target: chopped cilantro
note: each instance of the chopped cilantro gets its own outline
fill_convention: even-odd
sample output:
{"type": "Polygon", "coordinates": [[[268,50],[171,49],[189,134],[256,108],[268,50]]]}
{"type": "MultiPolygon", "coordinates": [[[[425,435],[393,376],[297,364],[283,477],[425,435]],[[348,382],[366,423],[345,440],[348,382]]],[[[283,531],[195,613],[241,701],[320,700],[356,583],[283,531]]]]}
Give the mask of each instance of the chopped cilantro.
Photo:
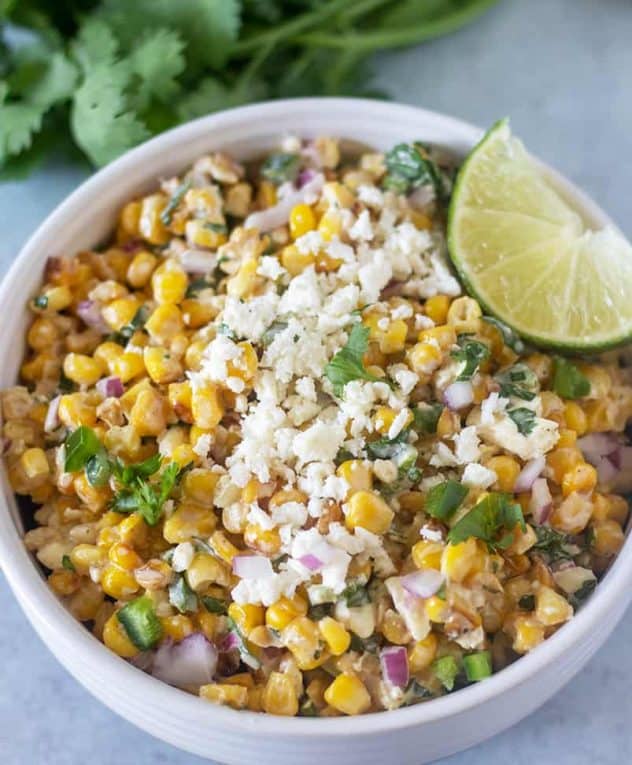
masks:
{"type": "Polygon", "coordinates": [[[71,392],[75,390],[75,384],[64,374],[63,370],[64,369],[60,370],[60,375],[58,385],[58,389],[63,393],[67,393],[71,392]]]}
{"type": "Polygon", "coordinates": [[[170,225],[174,213],[182,201],[186,193],[191,187],[191,180],[186,180],[177,187],[171,196],[167,204],[160,214],[160,221],[166,226],[170,225]]]}
{"type": "Polygon", "coordinates": [[[211,231],[215,233],[226,234],[228,233],[228,228],[226,224],[213,222],[208,222],[203,224],[203,228],[211,231]]]}
{"type": "Polygon", "coordinates": [[[211,288],[214,285],[204,277],[195,279],[190,282],[187,288],[185,296],[187,298],[193,298],[197,296],[199,292],[205,289],[211,288]]]}
{"type": "Polygon", "coordinates": [[[393,458],[401,452],[403,446],[407,445],[410,430],[406,429],[401,431],[395,438],[391,439],[385,436],[370,442],[366,442],[366,451],[371,459],[389,459],[393,458]]]}
{"type": "Polygon", "coordinates": [[[400,193],[407,193],[416,188],[424,186],[431,186],[440,200],[444,201],[449,194],[446,180],[437,165],[431,160],[427,151],[420,143],[407,144],[403,143],[395,146],[385,156],[387,173],[383,181],[384,188],[400,193]]]}
{"type": "Polygon", "coordinates": [[[119,482],[128,487],[133,486],[138,480],[142,480],[148,478],[157,472],[160,468],[162,459],[160,453],[156,454],[141,462],[126,465],[118,458],[114,460],[112,469],[119,482]]]}
{"type": "Polygon", "coordinates": [[[64,468],[65,472],[77,472],[83,469],[91,458],[103,452],[104,448],[93,430],[87,426],[80,426],[66,437],[64,446],[65,448],[65,455],[64,468]]]}
{"type": "Polygon", "coordinates": [[[524,363],[518,363],[496,374],[496,379],[500,385],[500,392],[502,396],[509,398],[514,397],[526,400],[533,400],[539,390],[539,382],[537,377],[533,371],[524,363]]]}
{"type": "Polygon", "coordinates": [[[220,322],[217,326],[216,333],[219,335],[223,335],[227,337],[232,340],[236,340],[237,336],[233,330],[231,329],[229,325],[224,322],[220,322]]]}
{"type": "Polygon", "coordinates": [[[111,509],[120,513],[138,512],[150,527],[156,525],[161,515],[164,504],[183,475],[184,471],[177,463],[171,462],[165,469],[156,482],[148,482],[144,476],[136,475],[125,488],[121,489],[115,496],[111,504],[111,509]]]}
{"type": "Polygon", "coordinates": [[[201,596],[200,600],[207,611],[217,614],[223,615],[227,615],[227,604],[223,601],[219,599],[212,596],[207,595],[205,596],[201,596]]]}
{"type": "Polygon", "coordinates": [[[48,296],[43,294],[36,296],[33,300],[33,304],[35,307],[43,310],[47,308],[48,304],[48,296]]]}
{"type": "Polygon", "coordinates": [[[424,509],[430,516],[445,521],[450,519],[458,509],[467,495],[468,491],[467,487],[454,480],[448,480],[431,488],[426,497],[424,509]]]}
{"type": "Polygon", "coordinates": [[[376,654],[380,647],[380,637],[375,633],[367,638],[361,638],[354,633],[352,633],[350,645],[350,649],[359,653],[366,652],[376,654]]]}
{"type": "Polygon", "coordinates": [[[591,386],[589,379],[578,369],[578,367],[563,357],[556,356],[554,360],[554,367],[553,390],[561,397],[567,399],[575,399],[582,398],[590,394],[591,386]]]}
{"type": "Polygon", "coordinates": [[[345,600],[348,607],[358,607],[371,601],[367,590],[365,586],[359,583],[351,583],[342,592],[340,597],[345,600]]]}
{"type": "Polygon", "coordinates": [[[533,611],[535,608],[535,596],[532,594],[526,594],[521,597],[518,602],[519,608],[524,611],[533,611]]]}
{"type": "Polygon", "coordinates": [[[264,347],[268,347],[274,340],[276,336],[288,327],[288,323],[281,320],[276,320],[266,329],[261,338],[261,343],[264,347]]]}
{"type": "Polygon", "coordinates": [[[597,580],[592,578],[587,578],[579,588],[568,597],[569,601],[576,611],[588,598],[594,591],[597,585],[597,580]]]}
{"type": "Polygon", "coordinates": [[[342,395],[345,385],[352,380],[361,379],[376,382],[379,378],[369,373],[364,366],[363,356],[368,347],[369,328],[356,323],[351,330],[346,346],[337,352],[325,368],[325,375],[333,385],[334,393],[338,398],[342,395]]]}
{"type": "Polygon", "coordinates": [[[459,666],[454,656],[446,655],[434,661],[431,666],[435,674],[446,690],[451,691],[453,690],[456,678],[460,671],[459,666]]]}
{"type": "Polygon", "coordinates": [[[517,427],[519,432],[523,435],[529,435],[534,429],[536,421],[536,416],[534,411],[525,407],[520,407],[507,411],[509,417],[513,420],[517,427]]]}
{"type": "Polygon", "coordinates": [[[76,570],[74,565],[72,562],[71,558],[66,554],[62,556],[62,566],[63,568],[72,572],[76,570]]]}
{"type": "Polygon", "coordinates": [[[444,408],[442,404],[436,402],[434,403],[420,403],[413,409],[414,421],[413,426],[416,431],[423,435],[431,435],[436,433],[437,425],[439,419],[444,408]]]}
{"type": "Polygon", "coordinates": [[[91,486],[96,487],[104,486],[108,481],[111,474],[111,464],[106,452],[102,449],[89,459],[85,467],[86,477],[91,486]]]}
{"type": "Polygon", "coordinates": [[[110,339],[120,345],[125,346],[136,331],[143,328],[149,316],[150,310],[146,305],[141,305],[129,323],[116,332],[111,335],[110,339]]]}
{"type": "Polygon", "coordinates": [[[567,534],[557,531],[548,526],[540,525],[535,525],[534,529],[537,537],[537,541],[533,548],[545,554],[550,563],[560,560],[568,560],[573,558],[573,546],[567,534]]]}
{"type": "Polygon", "coordinates": [[[260,662],[248,649],[245,638],[234,620],[230,616],[226,616],[226,620],[229,632],[235,635],[237,642],[237,648],[241,658],[244,663],[253,669],[258,669],[260,666],[260,662]]]}
{"type": "Polygon", "coordinates": [[[477,371],[481,363],[490,357],[490,352],[489,347],[485,344],[476,340],[471,339],[470,335],[460,335],[458,339],[459,349],[451,352],[451,357],[457,360],[463,362],[464,366],[456,379],[459,381],[467,381],[471,379],[477,371]]]}
{"type": "Polygon", "coordinates": [[[448,535],[448,540],[455,544],[472,537],[480,539],[486,542],[490,550],[506,549],[512,544],[515,534],[515,528],[518,524],[524,531],[526,527],[520,505],[512,501],[511,495],[500,493],[490,493],[452,527],[448,535]]]}
{"type": "Polygon", "coordinates": [[[286,182],[292,182],[297,178],[300,167],[300,158],[298,154],[285,153],[271,154],[264,162],[261,168],[261,174],[265,179],[278,186],[286,182]]]}

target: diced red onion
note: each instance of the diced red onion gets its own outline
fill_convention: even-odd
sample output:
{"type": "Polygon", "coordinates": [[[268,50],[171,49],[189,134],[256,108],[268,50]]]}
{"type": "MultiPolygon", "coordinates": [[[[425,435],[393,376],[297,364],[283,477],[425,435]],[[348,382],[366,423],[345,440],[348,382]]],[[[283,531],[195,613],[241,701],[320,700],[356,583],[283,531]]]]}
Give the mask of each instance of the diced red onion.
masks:
{"type": "Polygon", "coordinates": [[[324,176],[318,172],[313,178],[300,189],[288,194],[275,205],[265,210],[253,213],[247,217],[244,223],[244,228],[256,228],[263,234],[287,223],[291,210],[298,204],[304,203],[313,197],[317,197],[320,193],[324,184],[324,176]]]}
{"type": "Polygon", "coordinates": [[[301,171],[297,179],[299,188],[302,188],[308,183],[315,177],[317,173],[314,169],[309,168],[301,171]]]}
{"type": "Polygon", "coordinates": [[[384,678],[389,685],[400,688],[406,687],[409,679],[409,670],[407,652],[405,646],[390,646],[380,651],[380,660],[382,671],[384,678]]]}
{"type": "Polygon", "coordinates": [[[544,456],[540,456],[525,464],[517,478],[514,486],[513,491],[517,493],[529,491],[532,487],[534,482],[540,475],[544,469],[546,462],[544,456]]]}
{"type": "Polygon", "coordinates": [[[632,492],[632,446],[621,446],[618,453],[619,463],[619,471],[613,487],[614,491],[618,493],[627,493],[632,492]]]}
{"type": "Polygon", "coordinates": [[[110,330],[103,319],[99,304],[92,300],[84,300],[79,303],[77,307],[77,314],[85,324],[103,334],[107,334],[110,330]]]}
{"type": "Polygon", "coordinates": [[[255,579],[269,577],[274,573],[269,559],[263,556],[255,555],[240,555],[233,558],[232,563],[232,569],[234,574],[244,579],[255,579]]]}
{"type": "Polygon", "coordinates": [[[155,652],[152,669],[153,676],[171,685],[182,688],[190,686],[197,687],[212,682],[217,666],[218,653],[216,647],[206,639],[202,633],[197,632],[188,636],[178,643],[166,640],[155,652]]]}
{"type": "Polygon", "coordinates": [[[124,394],[124,387],[122,382],[119,377],[113,376],[103,378],[97,382],[95,386],[99,393],[105,398],[113,397],[118,398],[124,394]]]}
{"type": "Polygon", "coordinates": [[[317,556],[308,553],[302,556],[297,559],[300,563],[311,571],[316,571],[323,567],[323,562],[317,556]]]}
{"type": "Polygon", "coordinates": [[[593,463],[597,470],[599,485],[604,486],[611,485],[617,477],[619,473],[619,468],[617,463],[620,463],[620,457],[616,452],[611,455],[602,457],[594,463],[593,463]]]}
{"type": "Polygon", "coordinates": [[[444,392],[443,396],[444,402],[449,409],[453,411],[457,411],[466,407],[473,403],[474,395],[471,382],[467,381],[457,381],[448,386],[444,392]]]}
{"type": "Polygon", "coordinates": [[[415,596],[423,598],[428,598],[435,594],[440,588],[443,582],[443,575],[437,570],[428,568],[410,573],[401,578],[401,584],[406,591],[415,596]]]}
{"type": "Polygon", "coordinates": [[[217,258],[215,254],[208,251],[190,249],[186,249],[180,256],[180,262],[184,270],[189,273],[196,273],[207,274],[213,272],[217,265],[217,258]]]}
{"type": "Polygon", "coordinates": [[[552,497],[546,478],[537,478],[532,485],[532,493],[529,508],[534,520],[538,524],[542,524],[546,522],[552,509],[552,497]]]}
{"type": "Polygon", "coordinates": [[[225,653],[237,649],[239,646],[239,639],[235,633],[231,631],[226,634],[221,643],[219,647],[221,652],[225,653]]]}
{"type": "Polygon", "coordinates": [[[61,394],[50,401],[44,423],[44,430],[46,433],[50,433],[56,430],[61,424],[58,413],[61,396],[61,394]]]}
{"type": "Polygon", "coordinates": [[[619,438],[612,433],[592,433],[579,439],[577,443],[588,461],[592,464],[596,466],[600,459],[610,455],[617,451],[621,444],[619,438]]]}
{"type": "Polygon", "coordinates": [[[301,154],[304,158],[310,162],[317,168],[322,168],[322,158],[320,154],[313,141],[307,141],[304,146],[301,150],[301,154]]]}

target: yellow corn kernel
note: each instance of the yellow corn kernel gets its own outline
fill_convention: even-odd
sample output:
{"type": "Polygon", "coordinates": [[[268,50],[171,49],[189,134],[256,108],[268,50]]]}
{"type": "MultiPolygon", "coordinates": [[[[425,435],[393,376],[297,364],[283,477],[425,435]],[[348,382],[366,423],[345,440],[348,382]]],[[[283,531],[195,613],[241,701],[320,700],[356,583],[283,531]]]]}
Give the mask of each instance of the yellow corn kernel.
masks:
{"type": "Polygon", "coordinates": [[[421,540],[413,546],[411,552],[413,561],[418,568],[431,568],[437,570],[441,569],[441,561],[444,548],[443,543],[437,541],[421,540]]]}
{"type": "Polygon", "coordinates": [[[95,545],[87,544],[79,544],[72,549],[69,557],[77,573],[82,574],[87,574],[91,567],[100,567],[106,562],[107,556],[105,551],[101,548],[95,545]]]}
{"type": "Polygon", "coordinates": [[[130,572],[115,566],[106,566],[102,573],[100,581],[101,586],[105,594],[117,599],[125,599],[130,597],[138,591],[139,586],[134,577],[130,572]]]}
{"type": "Polygon", "coordinates": [[[127,282],[134,288],[143,288],[148,284],[152,274],[156,267],[158,262],[158,258],[150,252],[146,250],[142,250],[136,254],[127,268],[126,277],[127,282]]]}
{"type": "Polygon", "coordinates": [[[129,416],[130,424],[138,434],[140,436],[157,436],[165,430],[167,423],[166,402],[163,396],[156,390],[152,388],[141,390],[133,406],[129,416]]]}
{"type": "Polygon", "coordinates": [[[591,518],[593,509],[592,502],[588,496],[575,492],[573,492],[563,500],[561,504],[553,510],[550,519],[551,526],[560,531],[571,534],[579,534],[585,529],[591,518]]]}
{"type": "Polygon", "coordinates": [[[168,401],[178,420],[189,423],[192,422],[192,393],[190,381],[183,382],[177,382],[169,384],[168,389],[168,401]]]}
{"type": "Polygon", "coordinates": [[[158,305],[149,317],[145,325],[145,329],[154,341],[161,343],[167,343],[184,330],[184,324],[182,314],[178,306],[172,303],[165,302],[158,305]]]}
{"type": "Polygon", "coordinates": [[[553,478],[558,485],[561,485],[565,474],[577,465],[584,462],[581,452],[576,448],[558,448],[547,454],[547,464],[551,471],[553,478]]]}
{"type": "Polygon", "coordinates": [[[234,709],[244,709],[248,701],[248,689],[244,686],[236,685],[225,683],[214,683],[201,686],[199,692],[200,697],[210,702],[223,705],[228,706],[234,709]]]}
{"type": "Polygon", "coordinates": [[[244,341],[237,344],[241,352],[238,358],[230,360],[227,364],[227,375],[230,377],[236,377],[245,381],[250,381],[254,376],[256,372],[258,364],[257,354],[252,345],[248,341],[244,341]]]}
{"type": "Polygon", "coordinates": [[[141,208],[138,227],[140,235],[146,240],[152,244],[157,245],[162,245],[167,243],[170,237],[170,233],[162,222],[160,217],[164,210],[167,204],[167,199],[165,195],[161,193],[156,193],[143,198],[141,204],[141,208]]]}
{"type": "Polygon", "coordinates": [[[131,322],[142,304],[140,300],[134,296],[126,296],[114,300],[109,303],[102,310],[102,316],[108,326],[114,331],[118,331],[123,327],[131,322]]]}
{"type": "Polygon", "coordinates": [[[274,185],[270,182],[265,180],[260,183],[257,195],[257,201],[260,207],[264,209],[274,206],[277,201],[277,194],[274,185]]]}
{"type": "Polygon", "coordinates": [[[433,225],[432,220],[429,216],[418,210],[411,210],[408,214],[409,219],[417,229],[424,230],[431,230],[433,225]]]}
{"type": "Polygon", "coordinates": [[[95,487],[91,485],[83,471],[73,479],[73,487],[75,492],[83,504],[85,504],[92,512],[99,512],[104,508],[110,499],[110,492],[108,486],[100,487],[95,487]]]}
{"type": "Polygon", "coordinates": [[[568,428],[559,428],[559,437],[556,446],[558,448],[571,448],[576,446],[577,442],[577,432],[568,428]]]}
{"type": "Polygon", "coordinates": [[[228,280],[226,287],[227,293],[232,296],[240,298],[246,298],[253,294],[257,281],[257,275],[258,261],[254,258],[250,258],[242,263],[234,276],[228,280]]]}
{"type": "Polygon", "coordinates": [[[419,331],[418,342],[426,342],[431,344],[438,345],[440,349],[444,351],[449,349],[456,344],[456,332],[453,326],[444,324],[419,331]]]}
{"type": "Polygon", "coordinates": [[[185,295],[188,284],[188,278],[186,272],[174,261],[167,261],[155,270],[151,279],[152,290],[154,298],[158,303],[176,304],[182,301],[185,295]]]}
{"type": "Polygon", "coordinates": [[[297,502],[301,504],[306,504],[308,499],[306,494],[296,489],[282,489],[273,494],[269,501],[269,508],[271,509],[290,502],[297,502]]]}
{"type": "Polygon", "coordinates": [[[279,551],[282,542],[277,528],[266,529],[256,524],[248,523],[244,531],[244,542],[250,548],[266,554],[271,555],[279,551]]]}
{"type": "Polygon", "coordinates": [[[426,315],[437,325],[442,325],[446,322],[450,305],[450,298],[445,295],[436,295],[426,300],[424,307],[426,315]]]}
{"type": "Polygon", "coordinates": [[[220,222],[213,222],[201,219],[191,219],[186,222],[185,231],[187,242],[190,246],[214,250],[226,243],[227,239],[226,226],[220,222]]]}
{"type": "MultiPolygon", "coordinates": [[[[387,434],[395,419],[399,416],[400,412],[388,407],[381,406],[377,408],[375,415],[374,422],[375,429],[381,434],[387,434]]],[[[402,428],[403,429],[409,426],[413,420],[413,414],[408,409],[405,422],[402,428]]]]}
{"type": "Polygon", "coordinates": [[[193,622],[187,615],[181,614],[176,614],[160,618],[164,634],[172,639],[176,642],[179,642],[189,635],[193,633],[194,629],[193,622]]]}
{"type": "Polygon", "coordinates": [[[145,367],[151,379],[158,384],[165,384],[176,381],[183,374],[183,370],[179,360],[164,347],[149,346],[144,349],[143,359],[145,367]]]}
{"type": "Polygon", "coordinates": [[[221,395],[220,389],[212,383],[209,383],[203,387],[196,386],[192,392],[191,408],[194,424],[202,428],[213,431],[224,416],[224,406],[221,395]]]}
{"type": "Polygon", "coordinates": [[[353,494],[349,499],[346,520],[346,524],[349,529],[354,529],[359,526],[375,534],[381,535],[387,532],[395,515],[386,502],[377,494],[373,492],[361,490],[353,494]]]}
{"type": "Polygon", "coordinates": [[[437,596],[432,596],[425,600],[425,610],[428,617],[432,622],[440,623],[445,621],[448,614],[446,602],[437,596]]]}
{"type": "Polygon", "coordinates": [[[131,658],[135,656],[139,653],[139,649],[132,643],[118,617],[115,611],[105,623],[103,630],[103,642],[108,648],[118,655],[124,658],[131,658]]]}
{"type": "Polygon", "coordinates": [[[215,553],[223,560],[230,565],[234,557],[241,552],[237,549],[221,530],[213,531],[209,541],[215,553]]]}
{"type": "Polygon", "coordinates": [[[340,656],[348,650],[351,640],[351,635],[341,623],[330,617],[325,617],[318,622],[318,626],[323,637],[331,653],[335,656],[340,656]]]}
{"type": "Polygon", "coordinates": [[[290,622],[281,632],[281,643],[291,651],[300,670],[308,670],[316,668],[325,662],[329,655],[324,646],[318,626],[315,622],[305,616],[299,616],[290,622]]]}
{"type": "Polygon", "coordinates": [[[406,354],[407,360],[412,369],[420,375],[430,375],[440,366],[443,356],[442,351],[435,345],[428,342],[421,342],[416,344],[409,349],[406,354]]]}
{"type": "Polygon", "coordinates": [[[251,674],[247,672],[241,672],[224,679],[224,683],[230,685],[240,685],[250,689],[254,687],[254,680],[251,674]]]}
{"type": "Polygon", "coordinates": [[[617,521],[621,526],[625,525],[628,517],[629,511],[628,503],[624,497],[612,494],[604,495],[593,494],[593,501],[594,505],[593,516],[594,520],[599,521],[609,519],[617,521]]]}
{"type": "Polygon", "coordinates": [[[163,535],[167,542],[174,544],[187,541],[194,537],[206,538],[214,531],[217,523],[215,515],[212,510],[206,507],[188,501],[180,504],[171,516],[164,521],[163,535]]]}
{"type": "Polygon", "coordinates": [[[217,311],[212,304],[195,299],[185,299],[181,303],[183,321],[187,327],[194,328],[198,328],[210,323],[217,314],[217,311]]]}
{"type": "Polygon", "coordinates": [[[64,359],[63,366],[64,374],[72,381],[82,385],[94,385],[101,377],[104,371],[103,366],[98,360],[82,354],[74,353],[68,353],[64,359]]]}
{"type": "Polygon", "coordinates": [[[574,492],[588,493],[594,489],[597,483],[597,471],[593,466],[587,463],[579,463],[563,474],[562,483],[562,491],[564,496],[567,497],[574,492]]]}
{"type": "Polygon", "coordinates": [[[59,418],[63,424],[74,429],[82,425],[93,427],[96,423],[96,407],[90,402],[85,394],[79,393],[63,395],[60,400],[58,412],[59,418]]]}
{"type": "Polygon", "coordinates": [[[103,604],[104,598],[103,592],[99,586],[90,581],[82,585],[71,597],[68,603],[68,607],[72,615],[79,621],[89,621],[94,620],[103,604]]]}
{"type": "Polygon", "coordinates": [[[118,225],[117,239],[121,242],[137,237],[139,233],[139,224],[141,212],[141,201],[133,201],[126,204],[122,209],[119,216],[118,225]]]}
{"type": "Polygon", "coordinates": [[[40,479],[50,474],[50,469],[46,454],[42,448],[29,448],[22,453],[19,461],[22,469],[28,479],[40,479]]]}
{"type": "Polygon", "coordinates": [[[566,599],[551,588],[542,584],[536,592],[536,606],[534,614],[540,623],[546,626],[550,626],[560,624],[569,620],[573,614],[573,609],[566,599]]]}
{"type": "Polygon", "coordinates": [[[441,564],[441,570],[445,577],[451,581],[460,582],[468,575],[475,563],[478,551],[475,538],[470,538],[465,541],[457,544],[450,543],[446,546],[443,552],[441,564]]]}
{"type": "Polygon", "coordinates": [[[588,379],[590,383],[590,392],[589,397],[593,399],[606,399],[611,391],[613,382],[608,370],[601,365],[580,363],[578,366],[580,370],[588,379]]]}
{"type": "Polygon", "coordinates": [[[355,715],[364,713],[368,711],[371,705],[371,698],[366,688],[360,679],[354,675],[345,673],[341,673],[334,680],[325,691],[324,696],[326,702],[331,706],[338,711],[348,715],[355,715]]]}
{"type": "Polygon", "coordinates": [[[266,626],[277,631],[281,631],[297,617],[306,615],[308,608],[306,600],[300,595],[296,594],[291,598],[284,596],[267,608],[265,618],[266,626]]]}
{"type": "Polygon", "coordinates": [[[292,208],[289,218],[289,222],[290,234],[294,240],[313,230],[316,228],[316,217],[311,207],[306,204],[298,204],[292,208]]]}
{"type": "Polygon", "coordinates": [[[108,553],[109,560],[116,565],[126,570],[131,571],[141,566],[143,562],[141,558],[135,550],[126,544],[122,543],[115,543],[110,549],[108,553]]]}
{"type": "Polygon", "coordinates": [[[59,337],[59,332],[54,322],[46,316],[36,318],[30,327],[27,334],[27,341],[30,347],[37,351],[44,351],[49,350],[59,337]]]}
{"type": "Polygon", "coordinates": [[[300,274],[309,266],[315,264],[315,256],[311,253],[301,253],[295,245],[288,245],[282,249],[280,260],[283,266],[291,276],[296,276],[300,274]]]}
{"type": "Polygon", "coordinates": [[[286,674],[278,672],[271,672],[267,682],[262,697],[262,704],[263,708],[267,713],[286,716],[295,716],[298,712],[298,699],[295,686],[290,677],[286,674]]]}
{"type": "Polygon", "coordinates": [[[47,300],[46,309],[54,312],[61,311],[69,307],[72,302],[72,294],[69,288],[65,284],[47,289],[44,294],[47,300]]]}
{"type": "Polygon", "coordinates": [[[342,219],[340,213],[330,208],[321,218],[318,225],[318,230],[324,241],[328,242],[336,236],[340,235],[342,228],[342,219]]]}
{"type": "Polygon", "coordinates": [[[226,587],[230,582],[231,576],[227,566],[211,555],[203,553],[197,553],[187,570],[187,578],[190,586],[196,592],[203,592],[209,585],[216,584],[226,587]]]}
{"type": "Polygon", "coordinates": [[[171,460],[183,468],[189,465],[199,462],[200,458],[189,443],[183,443],[176,446],[171,453],[171,460]]]}
{"type": "Polygon", "coordinates": [[[201,505],[212,507],[215,488],[219,479],[219,474],[208,469],[202,468],[196,468],[187,472],[184,477],[182,483],[182,492],[183,496],[192,501],[201,505]]]}
{"type": "Polygon", "coordinates": [[[80,584],[80,579],[75,572],[65,570],[55,571],[48,577],[48,583],[55,593],[61,596],[66,597],[76,592],[80,584]]]}
{"type": "Polygon", "coordinates": [[[228,608],[228,614],[234,621],[243,634],[247,636],[254,628],[264,624],[265,610],[261,605],[245,604],[239,604],[233,601],[228,608]]]}
{"type": "Polygon", "coordinates": [[[477,301],[469,297],[461,297],[455,299],[451,304],[448,310],[447,319],[447,323],[453,326],[458,334],[463,333],[476,333],[480,327],[481,321],[482,311],[477,301]]]}
{"type": "Polygon", "coordinates": [[[608,519],[593,523],[593,537],[592,548],[597,555],[606,556],[610,557],[617,554],[623,545],[625,540],[625,535],[621,526],[616,520],[608,519]]]}
{"type": "Polygon", "coordinates": [[[184,197],[184,203],[188,212],[197,218],[208,218],[215,219],[221,217],[222,207],[222,197],[217,186],[204,186],[206,187],[188,189],[184,197]]]}
{"type": "Polygon", "coordinates": [[[612,430],[614,426],[614,415],[612,403],[609,399],[596,399],[587,401],[584,407],[587,420],[587,428],[588,432],[604,432],[612,430]]]}
{"type": "Polygon", "coordinates": [[[521,470],[521,466],[517,460],[508,456],[502,455],[493,457],[484,465],[489,469],[496,473],[497,477],[496,483],[498,490],[509,493],[513,492],[514,485],[521,470]]]}
{"type": "Polygon", "coordinates": [[[371,490],[373,482],[373,474],[369,466],[365,461],[356,459],[347,460],[339,465],[336,471],[337,476],[346,481],[350,487],[349,494],[358,491],[363,490],[367,491],[371,490]]]}
{"type": "Polygon", "coordinates": [[[587,432],[587,420],[586,415],[580,405],[574,401],[566,401],[564,407],[564,416],[566,421],[567,427],[575,431],[579,438],[587,432]]]}
{"type": "Polygon", "coordinates": [[[220,618],[218,614],[209,613],[209,612],[202,610],[196,614],[196,619],[201,630],[210,642],[214,642],[220,631],[220,618]]]}
{"type": "Polygon", "coordinates": [[[406,339],[408,331],[408,327],[406,323],[403,319],[391,319],[379,313],[372,313],[365,317],[363,323],[370,329],[369,339],[377,343],[380,351],[384,354],[389,354],[396,353],[404,349],[406,339]]]}
{"type": "Polygon", "coordinates": [[[527,614],[520,614],[515,617],[514,624],[515,635],[513,643],[513,650],[517,653],[524,654],[536,647],[544,640],[544,627],[537,619],[527,614]]]}
{"type": "Polygon", "coordinates": [[[97,346],[92,356],[99,361],[111,374],[113,370],[112,363],[123,354],[124,350],[119,344],[112,341],[107,341],[97,346]]]}
{"type": "Polygon", "coordinates": [[[414,673],[419,672],[429,667],[434,660],[437,652],[438,642],[436,635],[430,632],[426,638],[415,642],[408,652],[408,658],[410,670],[414,673]]]}

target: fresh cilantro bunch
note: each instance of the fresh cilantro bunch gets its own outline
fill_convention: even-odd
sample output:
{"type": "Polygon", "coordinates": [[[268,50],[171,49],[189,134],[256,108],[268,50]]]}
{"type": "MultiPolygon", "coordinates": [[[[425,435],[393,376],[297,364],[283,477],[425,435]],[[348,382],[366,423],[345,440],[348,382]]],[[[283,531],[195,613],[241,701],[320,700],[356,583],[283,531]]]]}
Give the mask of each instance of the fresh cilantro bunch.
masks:
{"type": "MultiPolygon", "coordinates": [[[[471,20],[498,0],[259,0],[0,0],[0,169],[6,175],[24,175],[47,156],[64,148],[83,155],[94,165],[104,165],[139,142],[181,122],[222,109],[261,99],[310,95],[371,95],[370,57],[374,52],[418,43],[452,31],[471,20]]],[[[419,185],[421,174],[436,182],[433,166],[415,151],[416,175],[410,182],[419,185]]]]}

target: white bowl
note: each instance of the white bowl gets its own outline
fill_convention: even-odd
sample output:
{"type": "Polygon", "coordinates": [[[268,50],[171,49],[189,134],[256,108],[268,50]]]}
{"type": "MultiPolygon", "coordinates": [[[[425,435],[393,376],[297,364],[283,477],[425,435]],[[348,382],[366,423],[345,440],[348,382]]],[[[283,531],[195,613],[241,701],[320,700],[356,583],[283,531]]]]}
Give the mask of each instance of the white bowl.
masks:
{"type": "MultiPolygon", "coordinates": [[[[420,765],[475,744],[517,722],[547,700],[583,666],[614,629],[632,596],[632,548],[628,542],[582,611],[545,643],[493,677],[443,698],[400,710],[355,717],[324,719],[276,717],[218,707],[155,680],[111,653],[70,615],[50,591],[40,571],[22,544],[19,514],[5,473],[2,469],[3,501],[0,508],[0,563],[17,598],[38,633],[62,664],[93,694],[119,714],[150,733],[188,751],[220,762],[243,765],[268,761],[283,765],[320,765],[324,762],[364,765],[392,762],[401,765],[420,765]]],[[[223,149],[245,160],[277,145],[279,136],[290,133],[305,137],[331,135],[353,139],[384,150],[401,141],[419,140],[440,144],[463,156],[481,136],[481,130],[445,116],[402,105],[354,99],[302,99],[249,106],[203,118],[159,136],[117,160],[83,184],[47,218],[23,249],[0,288],[4,327],[0,337],[0,384],[4,387],[15,382],[23,350],[23,338],[28,316],[25,306],[39,285],[47,256],[78,251],[102,241],[111,230],[117,209],[124,201],[153,187],[159,178],[180,171],[205,151],[223,149]]],[[[575,202],[587,219],[599,224],[609,222],[605,214],[572,185],[547,169],[562,194],[575,202]]]]}

